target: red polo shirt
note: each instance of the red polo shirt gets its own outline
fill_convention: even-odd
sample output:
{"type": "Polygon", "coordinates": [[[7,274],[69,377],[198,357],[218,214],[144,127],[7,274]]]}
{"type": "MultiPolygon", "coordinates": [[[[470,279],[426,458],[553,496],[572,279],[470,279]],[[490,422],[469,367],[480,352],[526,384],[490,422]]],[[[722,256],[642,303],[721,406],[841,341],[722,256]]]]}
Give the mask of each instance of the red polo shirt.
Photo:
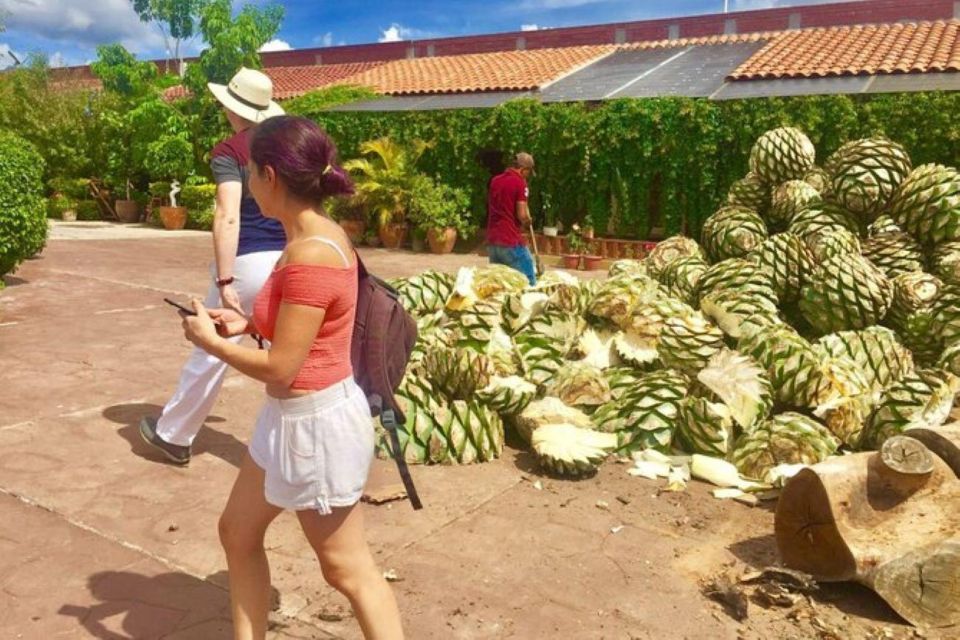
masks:
{"type": "Polygon", "coordinates": [[[527,202],[528,190],[526,180],[514,167],[507,170],[491,179],[489,187],[487,241],[490,244],[506,246],[521,246],[526,244],[520,221],[517,216],[517,202],[527,202]]]}

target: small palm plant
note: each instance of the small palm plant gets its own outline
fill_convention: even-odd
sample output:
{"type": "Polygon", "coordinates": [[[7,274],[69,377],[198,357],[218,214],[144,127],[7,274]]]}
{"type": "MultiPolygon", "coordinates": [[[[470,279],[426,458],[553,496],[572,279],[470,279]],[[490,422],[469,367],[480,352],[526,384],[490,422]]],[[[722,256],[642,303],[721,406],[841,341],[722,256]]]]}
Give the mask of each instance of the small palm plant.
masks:
{"type": "Polygon", "coordinates": [[[401,145],[387,136],[362,143],[360,150],[363,157],[346,162],[343,167],[352,174],[356,182],[357,196],[381,228],[391,224],[401,224],[406,222],[417,178],[421,175],[416,169],[416,163],[430,145],[422,140],[415,140],[408,146],[401,145]]]}

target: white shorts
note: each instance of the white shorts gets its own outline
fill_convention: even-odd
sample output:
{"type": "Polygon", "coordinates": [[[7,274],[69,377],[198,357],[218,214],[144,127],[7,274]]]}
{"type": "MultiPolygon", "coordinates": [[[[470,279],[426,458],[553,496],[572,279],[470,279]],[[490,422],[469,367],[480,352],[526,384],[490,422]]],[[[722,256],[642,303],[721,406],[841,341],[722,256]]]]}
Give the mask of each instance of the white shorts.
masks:
{"type": "Polygon", "coordinates": [[[331,513],[331,508],[352,506],[360,499],[375,452],[375,436],[373,422],[365,394],[351,378],[308,395],[287,399],[268,398],[259,415],[249,447],[251,457],[265,471],[265,499],[271,504],[289,510],[316,510],[325,515],[331,513]]]}

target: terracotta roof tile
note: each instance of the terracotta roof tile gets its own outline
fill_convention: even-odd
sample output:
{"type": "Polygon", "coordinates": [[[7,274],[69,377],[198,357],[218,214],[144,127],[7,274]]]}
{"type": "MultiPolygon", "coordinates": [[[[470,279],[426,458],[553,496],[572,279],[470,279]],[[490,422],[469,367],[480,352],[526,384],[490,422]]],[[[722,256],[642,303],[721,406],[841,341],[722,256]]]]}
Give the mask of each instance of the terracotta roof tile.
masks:
{"type": "Polygon", "coordinates": [[[770,78],[807,78],[869,74],[918,73],[927,72],[960,71],[960,20],[821,28],[782,32],[731,74],[730,78],[736,80],[770,78]]]}
{"type": "Polygon", "coordinates": [[[508,51],[399,60],[388,62],[374,68],[345,78],[342,84],[355,84],[368,86],[381,93],[390,95],[518,90],[527,90],[539,88],[617,49],[614,45],[592,45],[547,49],[508,51]]]}
{"type": "Polygon", "coordinates": [[[274,93],[275,99],[282,100],[299,96],[315,89],[337,83],[346,78],[379,66],[384,63],[378,62],[361,62],[355,63],[299,66],[290,66],[269,68],[265,70],[274,83],[274,93]]]}
{"type": "Polygon", "coordinates": [[[675,48],[699,45],[717,45],[756,42],[772,40],[780,36],[784,32],[774,31],[739,34],[717,35],[689,38],[681,38],[650,41],[635,42],[619,46],[625,50],[640,50],[662,48],[675,48]]]}
{"type": "MultiPolygon", "coordinates": [[[[274,100],[284,100],[300,96],[319,88],[339,83],[345,78],[379,66],[383,62],[360,62],[356,63],[275,67],[263,70],[272,80],[274,87],[274,100]]],[[[168,101],[172,101],[189,96],[189,91],[180,84],[166,89],[163,93],[163,98],[168,101]]]]}

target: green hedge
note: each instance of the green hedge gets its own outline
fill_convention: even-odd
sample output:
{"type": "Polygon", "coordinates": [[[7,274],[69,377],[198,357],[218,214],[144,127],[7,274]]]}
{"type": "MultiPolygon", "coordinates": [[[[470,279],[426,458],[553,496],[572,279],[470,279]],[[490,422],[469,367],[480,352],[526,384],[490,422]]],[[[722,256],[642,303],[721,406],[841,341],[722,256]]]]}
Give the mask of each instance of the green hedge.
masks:
{"type": "Polygon", "coordinates": [[[916,164],[931,162],[960,166],[960,93],[927,93],[758,99],[719,102],[682,98],[626,99],[598,104],[541,104],[533,100],[516,100],[492,109],[414,112],[310,112],[335,138],[343,158],[356,157],[361,142],[386,135],[405,143],[417,138],[435,142],[422,159],[420,167],[444,183],[468,189],[474,223],[483,224],[488,171],[478,159],[484,151],[500,150],[506,154],[523,149],[536,155],[537,175],[531,185],[531,207],[541,223],[544,219],[544,194],[548,194],[551,211],[565,224],[590,218],[598,232],[633,238],[648,238],[652,227],[663,228],[667,234],[684,230],[697,235],[702,221],[718,207],[731,183],[745,174],[751,145],[766,130],[787,124],[804,129],[817,146],[819,162],[847,140],[874,134],[883,134],[905,145],[916,164]]]}
{"type": "MultiPolygon", "coordinates": [[[[12,132],[0,130],[0,276],[12,272],[20,262],[40,252],[46,244],[48,228],[42,178],[45,166],[42,157],[28,141],[12,132]]],[[[0,289],[4,285],[0,279],[0,289]]]]}
{"type": "Polygon", "coordinates": [[[188,211],[187,228],[205,230],[212,230],[216,191],[216,184],[188,185],[182,188],[181,192],[178,196],[179,204],[186,207],[188,211]]]}

